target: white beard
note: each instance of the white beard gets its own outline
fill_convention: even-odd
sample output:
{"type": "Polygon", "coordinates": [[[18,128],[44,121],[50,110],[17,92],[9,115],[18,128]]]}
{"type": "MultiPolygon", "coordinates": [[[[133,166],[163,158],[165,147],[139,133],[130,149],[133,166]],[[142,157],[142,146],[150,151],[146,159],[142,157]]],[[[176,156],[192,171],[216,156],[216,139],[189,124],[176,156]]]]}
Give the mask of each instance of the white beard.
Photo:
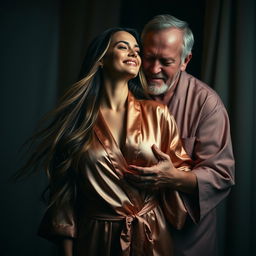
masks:
{"type": "Polygon", "coordinates": [[[169,87],[167,84],[164,83],[160,86],[152,83],[148,85],[148,93],[152,95],[156,95],[154,96],[160,95],[168,91],[169,87]]]}
{"type": "Polygon", "coordinates": [[[156,84],[152,83],[148,84],[148,93],[155,96],[163,94],[166,92],[174,85],[178,78],[181,72],[182,71],[178,71],[172,80],[171,84],[169,85],[168,85],[165,83],[163,83],[160,87],[159,84],[156,84]]]}

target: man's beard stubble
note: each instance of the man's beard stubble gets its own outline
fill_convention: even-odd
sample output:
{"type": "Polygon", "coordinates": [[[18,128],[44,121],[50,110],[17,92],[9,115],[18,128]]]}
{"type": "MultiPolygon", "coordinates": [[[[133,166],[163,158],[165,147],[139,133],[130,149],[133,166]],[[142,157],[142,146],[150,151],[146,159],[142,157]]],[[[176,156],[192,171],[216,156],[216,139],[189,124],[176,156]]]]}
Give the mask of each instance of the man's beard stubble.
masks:
{"type": "Polygon", "coordinates": [[[165,93],[170,89],[172,88],[175,83],[176,83],[181,72],[182,71],[178,71],[172,81],[170,85],[166,84],[167,83],[164,83],[160,86],[156,84],[152,83],[148,84],[148,93],[152,95],[157,96],[165,93]]]}
{"type": "Polygon", "coordinates": [[[155,96],[163,94],[168,91],[169,87],[166,83],[164,83],[159,87],[158,85],[151,83],[152,84],[148,84],[148,93],[155,96]]]}

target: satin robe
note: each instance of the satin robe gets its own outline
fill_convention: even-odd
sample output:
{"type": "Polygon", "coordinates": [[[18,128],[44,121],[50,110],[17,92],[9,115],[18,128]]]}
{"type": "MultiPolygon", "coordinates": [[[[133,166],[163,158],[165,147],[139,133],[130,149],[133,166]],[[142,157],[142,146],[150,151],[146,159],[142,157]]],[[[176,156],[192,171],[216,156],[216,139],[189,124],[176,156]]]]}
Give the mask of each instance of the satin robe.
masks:
{"type": "Polygon", "coordinates": [[[156,101],[166,104],[174,117],[177,124],[184,148],[193,160],[194,164],[192,171],[196,174],[198,185],[198,193],[194,198],[183,193],[182,197],[186,205],[188,211],[189,217],[183,229],[178,231],[173,228],[172,233],[175,250],[175,256],[196,256],[201,255],[214,256],[218,256],[216,234],[216,208],[219,203],[227,197],[234,182],[234,157],[233,155],[229,121],[228,115],[224,105],[215,91],[199,80],[185,72],[181,72],[179,79],[173,90],[170,90],[163,98],[155,97],[156,101]]]}
{"type": "Polygon", "coordinates": [[[75,211],[69,204],[63,209],[50,208],[46,213],[40,226],[39,235],[56,241],[61,237],[75,238],[76,252],[78,256],[99,256],[131,255],[140,256],[172,256],[172,240],[169,230],[169,224],[178,229],[182,228],[185,221],[187,212],[178,193],[170,190],[146,191],[142,192],[129,184],[124,177],[125,173],[130,171],[128,165],[132,164],[146,166],[155,165],[157,161],[150,147],[155,144],[164,152],[170,155],[175,167],[188,172],[191,161],[182,147],[175,122],[167,107],[154,101],[136,100],[130,92],[127,101],[126,134],[125,144],[121,150],[113,137],[101,113],[99,113],[94,129],[92,143],[84,159],[80,165],[78,187],[78,206],[75,211]]]}

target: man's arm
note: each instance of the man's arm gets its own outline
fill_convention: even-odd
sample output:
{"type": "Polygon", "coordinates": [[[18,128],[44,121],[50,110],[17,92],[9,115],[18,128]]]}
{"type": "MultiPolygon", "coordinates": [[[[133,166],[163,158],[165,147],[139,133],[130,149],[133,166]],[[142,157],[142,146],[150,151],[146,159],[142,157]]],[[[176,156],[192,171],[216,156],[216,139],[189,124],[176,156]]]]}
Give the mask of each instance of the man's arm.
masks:
{"type": "MultiPolygon", "coordinates": [[[[200,122],[197,127],[196,140],[193,150],[193,153],[195,165],[192,170],[197,177],[198,189],[199,219],[203,218],[206,214],[217,206],[229,193],[232,185],[234,185],[234,160],[231,140],[229,123],[229,119],[226,110],[222,104],[216,104],[214,107],[212,103],[204,107],[206,108],[205,112],[208,112],[200,122]]],[[[184,198],[188,208],[191,200],[186,197],[186,195],[182,197],[184,198]]]]}
{"type": "Polygon", "coordinates": [[[234,184],[234,161],[229,126],[228,116],[225,109],[221,104],[219,105],[208,104],[206,111],[209,115],[205,115],[203,120],[198,124],[196,136],[196,141],[193,147],[194,166],[191,172],[184,172],[178,169],[174,168],[170,160],[157,150],[159,163],[151,167],[144,167],[132,166],[132,171],[136,174],[126,174],[129,181],[139,188],[144,189],[156,189],[162,187],[168,187],[183,192],[182,195],[187,208],[193,220],[198,221],[210,211],[217,206],[219,202],[223,200],[228,194],[232,185],[234,184]],[[193,194],[192,198],[189,194],[193,194]]]}
{"type": "Polygon", "coordinates": [[[152,145],[152,149],[158,161],[156,165],[149,167],[142,167],[131,165],[129,166],[132,173],[127,173],[126,176],[127,178],[133,185],[143,189],[153,189],[168,188],[176,190],[190,194],[196,193],[197,189],[197,180],[196,175],[192,172],[184,171],[174,167],[169,155],[166,154],[159,150],[156,145],[152,145]]]}

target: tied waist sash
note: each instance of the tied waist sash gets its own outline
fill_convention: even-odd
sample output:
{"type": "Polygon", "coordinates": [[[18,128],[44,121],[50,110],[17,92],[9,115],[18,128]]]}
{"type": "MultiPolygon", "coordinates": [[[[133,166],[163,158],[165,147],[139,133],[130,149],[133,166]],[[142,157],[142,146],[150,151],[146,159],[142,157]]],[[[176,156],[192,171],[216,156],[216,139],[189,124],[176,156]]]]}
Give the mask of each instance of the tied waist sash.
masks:
{"type": "Polygon", "coordinates": [[[147,202],[140,211],[136,213],[132,213],[129,215],[117,215],[117,216],[98,213],[94,214],[90,212],[89,216],[87,215],[88,218],[99,220],[112,221],[124,221],[123,229],[122,229],[120,237],[120,244],[122,252],[122,256],[138,255],[142,255],[153,256],[153,244],[152,231],[150,226],[147,220],[142,217],[144,215],[148,213],[155,208],[158,204],[157,200],[152,200],[147,202]]]}

